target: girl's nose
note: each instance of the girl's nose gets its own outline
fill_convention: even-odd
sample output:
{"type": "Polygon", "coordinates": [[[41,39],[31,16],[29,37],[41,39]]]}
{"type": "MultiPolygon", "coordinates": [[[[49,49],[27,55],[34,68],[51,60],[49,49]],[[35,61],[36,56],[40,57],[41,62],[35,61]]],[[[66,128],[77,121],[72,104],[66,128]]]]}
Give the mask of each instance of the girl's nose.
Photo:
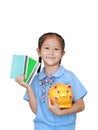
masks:
{"type": "Polygon", "coordinates": [[[54,52],[53,48],[52,50],[51,48],[49,51],[49,54],[53,54],[54,52]]]}

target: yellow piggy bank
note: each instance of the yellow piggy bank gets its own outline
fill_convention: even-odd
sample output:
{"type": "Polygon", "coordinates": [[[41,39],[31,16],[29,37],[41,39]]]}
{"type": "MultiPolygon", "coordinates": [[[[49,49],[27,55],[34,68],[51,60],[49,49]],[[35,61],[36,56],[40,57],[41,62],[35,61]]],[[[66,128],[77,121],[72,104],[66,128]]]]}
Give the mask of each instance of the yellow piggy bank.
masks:
{"type": "Polygon", "coordinates": [[[57,84],[56,84],[49,88],[48,94],[50,98],[52,104],[54,104],[54,99],[55,99],[60,108],[68,108],[72,107],[72,101],[73,97],[71,85],[61,84],[63,83],[59,83],[57,84]]]}

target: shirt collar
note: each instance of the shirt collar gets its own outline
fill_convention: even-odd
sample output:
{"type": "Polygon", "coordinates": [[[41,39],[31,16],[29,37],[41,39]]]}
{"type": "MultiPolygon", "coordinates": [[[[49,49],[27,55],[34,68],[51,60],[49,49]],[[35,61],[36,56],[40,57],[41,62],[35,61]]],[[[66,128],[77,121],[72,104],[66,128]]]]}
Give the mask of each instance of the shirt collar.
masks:
{"type": "Polygon", "coordinates": [[[51,76],[58,77],[60,77],[63,73],[64,75],[64,68],[61,64],[60,67],[55,73],[54,73],[50,76],[47,76],[44,72],[45,68],[43,68],[41,72],[39,74],[38,79],[41,80],[47,77],[51,77],[51,76]]]}

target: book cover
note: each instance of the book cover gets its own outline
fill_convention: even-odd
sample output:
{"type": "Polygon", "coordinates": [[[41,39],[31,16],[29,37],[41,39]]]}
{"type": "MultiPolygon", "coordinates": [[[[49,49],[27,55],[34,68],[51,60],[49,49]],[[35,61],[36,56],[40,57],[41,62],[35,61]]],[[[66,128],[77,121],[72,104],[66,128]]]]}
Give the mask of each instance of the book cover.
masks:
{"type": "Polygon", "coordinates": [[[34,59],[25,55],[13,55],[12,58],[12,63],[11,67],[10,78],[14,79],[18,76],[23,74],[27,76],[26,77],[24,81],[29,84],[31,83],[31,81],[33,78],[35,74],[39,67],[40,63],[34,59]]]}

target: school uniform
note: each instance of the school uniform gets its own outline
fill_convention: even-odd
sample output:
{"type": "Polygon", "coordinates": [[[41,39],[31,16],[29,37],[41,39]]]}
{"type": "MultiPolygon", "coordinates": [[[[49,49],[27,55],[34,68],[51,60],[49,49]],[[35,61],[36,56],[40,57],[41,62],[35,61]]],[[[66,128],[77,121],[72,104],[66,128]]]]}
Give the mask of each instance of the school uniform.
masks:
{"type": "MultiPolygon", "coordinates": [[[[75,130],[76,118],[76,113],[72,114],[65,115],[61,116],[58,116],[52,113],[48,108],[48,104],[47,100],[48,94],[47,96],[49,88],[55,84],[59,83],[70,84],[72,88],[73,96],[73,103],[77,100],[84,97],[87,93],[87,91],[83,85],[79,80],[74,73],[66,69],[61,65],[58,71],[54,73],[50,76],[47,76],[44,72],[44,67],[41,72],[37,74],[36,75],[33,80],[31,84],[33,90],[35,94],[37,100],[38,108],[36,116],[34,120],[34,130],[75,130]]],[[[24,99],[28,101],[28,96],[27,91],[24,96],[24,99]]]]}

